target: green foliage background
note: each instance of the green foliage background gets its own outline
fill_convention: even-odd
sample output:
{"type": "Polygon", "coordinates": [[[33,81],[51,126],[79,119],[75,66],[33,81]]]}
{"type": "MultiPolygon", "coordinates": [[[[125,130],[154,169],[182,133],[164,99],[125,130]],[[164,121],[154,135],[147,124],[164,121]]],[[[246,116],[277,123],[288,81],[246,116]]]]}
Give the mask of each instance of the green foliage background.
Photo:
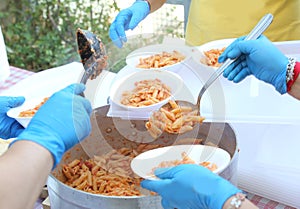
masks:
{"type": "MultiPolygon", "coordinates": [[[[77,45],[75,33],[77,28],[93,31],[101,39],[107,48],[111,70],[116,72],[125,65],[125,59],[126,55],[136,48],[143,46],[145,44],[158,43],[163,38],[157,35],[134,38],[132,42],[129,40],[127,46],[119,49],[112,44],[108,36],[109,27],[113,19],[112,15],[121,10],[114,0],[1,0],[0,11],[0,21],[5,41],[7,47],[8,57],[10,65],[36,72],[55,67],[74,61],[79,61],[80,58],[77,52],[77,45]]],[[[170,34],[177,37],[181,35],[175,31],[184,24],[175,20],[176,25],[165,25],[161,26],[160,34],[170,34]]],[[[165,15],[169,16],[172,10],[165,15]]]]}
{"type": "Polygon", "coordinates": [[[110,13],[120,10],[117,5],[113,0],[31,0],[20,0],[18,1],[10,2],[6,11],[0,13],[1,25],[7,47],[9,61],[11,65],[34,71],[38,71],[65,64],[71,61],[79,60],[79,56],[77,53],[77,46],[75,34],[77,28],[80,28],[92,31],[100,37],[104,43],[109,40],[108,33],[110,22],[110,13]]]}

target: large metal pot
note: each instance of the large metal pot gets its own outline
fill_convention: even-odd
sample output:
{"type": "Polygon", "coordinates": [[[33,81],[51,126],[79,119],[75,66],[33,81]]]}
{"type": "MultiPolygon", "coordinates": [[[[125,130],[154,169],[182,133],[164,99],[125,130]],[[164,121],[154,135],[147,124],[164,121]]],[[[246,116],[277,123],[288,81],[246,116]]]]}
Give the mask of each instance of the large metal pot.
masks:
{"type": "MultiPolygon", "coordinates": [[[[139,197],[113,197],[93,194],[77,190],[66,185],[62,181],[64,177],[61,172],[63,164],[70,162],[74,159],[82,158],[85,159],[98,155],[104,154],[114,149],[125,147],[135,147],[139,145],[139,142],[144,142],[151,138],[144,126],[144,121],[135,121],[106,117],[109,106],[106,106],[95,109],[92,118],[92,132],[90,136],[86,138],[83,142],[75,146],[64,155],[62,161],[50,175],[47,183],[49,194],[51,209],[83,209],[87,208],[92,209],[140,209],[145,208],[158,209],[162,209],[160,197],[148,195],[139,197]]],[[[153,144],[159,144],[165,146],[169,145],[184,138],[200,138],[204,140],[203,143],[211,143],[215,144],[229,152],[232,158],[230,164],[220,175],[232,182],[234,184],[236,184],[237,161],[238,157],[237,145],[235,133],[229,124],[219,123],[203,123],[190,132],[180,135],[174,135],[165,133],[156,140],[148,143],[153,144]]]]}

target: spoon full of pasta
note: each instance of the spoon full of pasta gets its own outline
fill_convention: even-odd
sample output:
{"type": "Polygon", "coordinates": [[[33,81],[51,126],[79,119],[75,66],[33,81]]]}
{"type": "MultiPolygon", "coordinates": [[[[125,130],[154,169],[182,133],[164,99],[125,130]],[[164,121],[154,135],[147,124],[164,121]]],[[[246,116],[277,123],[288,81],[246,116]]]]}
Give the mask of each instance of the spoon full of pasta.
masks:
{"type": "MultiPolygon", "coordinates": [[[[188,101],[178,100],[172,101],[162,106],[159,110],[154,112],[150,117],[149,121],[146,123],[146,127],[153,137],[156,137],[162,133],[162,131],[166,131],[170,133],[183,133],[189,131],[193,129],[193,125],[197,122],[201,122],[205,119],[200,116],[200,105],[201,99],[203,95],[209,87],[224,71],[227,67],[236,60],[231,59],[227,59],[211,76],[205,83],[201,89],[198,95],[196,105],[188,101]],[[182,117],[178,117],[179,114],[182,117]]],[[[245,38],[244,40],[253,40],[258,38],[269,26],[272,22],[273,18],[273,14],[266,14],[257,24],[252,30],[245,38]]]]}

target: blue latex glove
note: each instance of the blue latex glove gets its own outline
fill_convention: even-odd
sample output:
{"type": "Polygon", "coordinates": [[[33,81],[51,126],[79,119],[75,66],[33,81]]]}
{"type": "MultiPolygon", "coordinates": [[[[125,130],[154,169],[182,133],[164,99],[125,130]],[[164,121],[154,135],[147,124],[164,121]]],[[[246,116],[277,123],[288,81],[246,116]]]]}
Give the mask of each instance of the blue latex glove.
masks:
{"type": "Polygon", "coordinates": [[[109,35],[111,39],[116,46],[120,48],[122,47],[124,42],[127,42],[125,31],[129,30],[129,29],[133,30],[150,12],[150,8],[148,3],[146,2],[148,1],[136,0],[131,7],[121,10],[111,25],[109,31],[109,35]]]}
{"type": "Polygon", "coordinates": [[[16,120],[7,116],[6,112],[12,108],[17,107],[24,103],[25,99],[24,97],[13,97],[1,96],[0,99],[0,138],[6,139],[11,138],[13,138],[17,136],[24,130],[23,126],[19,124],[16,120]]]}
{"type": "Polygon", "coordinates": [[[141,182],[141,186],[145,188],[158,193],[162,198],[162,206],[166,209],[175,209],[173,208],[182,209],[221,209],[226,200],[230,197],[241,191],[226,180],[215,174],[206,168],[195,164],[184,164],[171,168],[155,169],[155,175],[163,180],[145,180],[141,182]]]}
{"type": "Polygon", "coordinates": [[[17,138],[14,142],[20,140],[28,140],[39,144],[51,152],[54,159],[54,168],[60,161],[63,155],[66,151],[85,138],[90,133],[91,129],[90,116],[92,109],[90,102],[86,99],[78,95],[84,91],[85,87],[83,84],[73,84],[53,94],[40,108],[33,117],[28,126],[17,138]]]}
{"type": "Polygon", "coordinates": [[[288,62],[288,58],[270,41],[266,37],[262,35],[256,40],[252,40],[246,41],[242,40],[246,37],[240,37],[229,46],[227,48],[222,54],[219,58],[219,62],[224,62],[228,58],[233,59],[240,56],[236,61],[236,62],[232,64],[224,71],[223,76],[235,82],[239,82],[249,75],[253,75],[257,78],[274,86],[278,92],[282,94],[287,92],[286,79],[286,71],[288,62]]]}

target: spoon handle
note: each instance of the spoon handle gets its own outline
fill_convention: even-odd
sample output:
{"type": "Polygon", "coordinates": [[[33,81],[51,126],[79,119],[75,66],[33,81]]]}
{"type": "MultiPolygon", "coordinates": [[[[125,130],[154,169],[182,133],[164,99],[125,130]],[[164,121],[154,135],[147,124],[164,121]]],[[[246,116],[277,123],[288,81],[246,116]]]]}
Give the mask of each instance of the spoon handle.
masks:
{"type": "MultiPolygon", "coordinates": [[[[273,15],[269,13],[270,14],[266,14],[257,24],[252,30],[245,38],[244,40],[253,40],[258,38],[269,26],[272,23],[273,19],[273,15]]],[[[220,76],[229,65],[233,63],[236,59],[230,59],[228,58],[212,75],[206,82],[200,91],[197,102],[197,105],[200,106],[200,100],[202,96],[209,86],[220,76]]]]}
{"type": "MultiPolygon", "coordinates": [[[[93,63],[93,65],[86,69],[85,70],[83,75],[80,81],[80,83],[84,84],[85,86],[87,82],[87,81],[94,72],[96,70],[94,70],[96,63],[97,62],[93,63]]],[[[84,92],[83,92],[79,94],[81,95],[79,96],[85,97],[84,92]]]]}
{"type": "Polygon", "coordinates": [[[266,14],[258,23],[246,37],[245,40],[253,40],[258,38],[269,26],[272,23],[273,19],[273,15],[271,14],[266,14]]]}
{"type": "Polygon", "coordinates": [[[97,62],[94,62],[89,68],[85,69],[84,75],[82,77],[80,81],[80,83],[83,83],[84,85],[88,82],[87,81],[96,70],[97,66],[97,62]]]}

